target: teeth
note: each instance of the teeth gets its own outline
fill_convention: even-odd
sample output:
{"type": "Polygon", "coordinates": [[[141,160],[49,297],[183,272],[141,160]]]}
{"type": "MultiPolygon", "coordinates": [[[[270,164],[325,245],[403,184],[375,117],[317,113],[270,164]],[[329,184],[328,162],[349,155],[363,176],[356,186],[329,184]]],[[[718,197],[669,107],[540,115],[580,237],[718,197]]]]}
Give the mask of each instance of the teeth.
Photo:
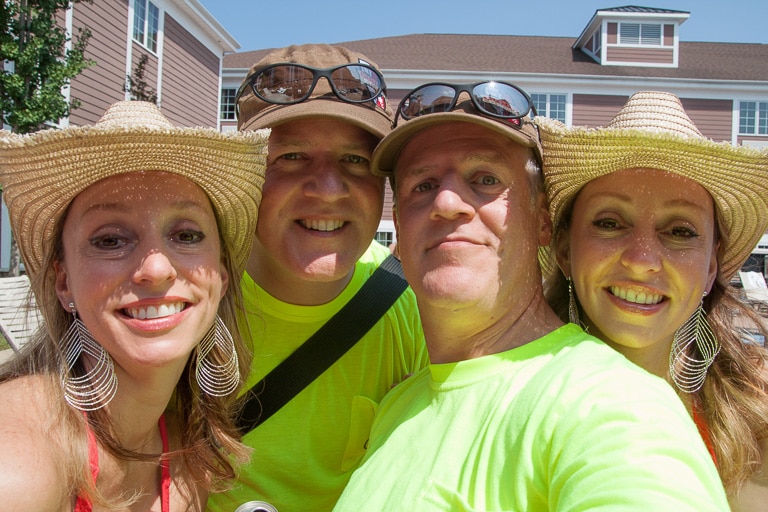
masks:
{"type": "Polygon", "coordinates": [[[344,221],[338,220],[300,220],[301,225],[308,229],[320,231],[333,231],[340,228],[344,225],[344,221]]]}
{"type": "Polygon", "coordinates": [[[158,306],[149,306],[145,308],[132,308],[124,310],[127,315],[133,318],[137,318],[142,320],[147,319],[153,319],[166,317],[181,312],[184,308],[184,302],[176,302],[178,303],[162,304],[158,306]]]}
{"type": "Polygon", "coordinates": [[[663,295],[641,292],[637,292],[633,290],[625,289],[617,287],[609,287],[612,294],[621,299],[630,302],[641,304],[656,304],[662,301],[663,295]]]}

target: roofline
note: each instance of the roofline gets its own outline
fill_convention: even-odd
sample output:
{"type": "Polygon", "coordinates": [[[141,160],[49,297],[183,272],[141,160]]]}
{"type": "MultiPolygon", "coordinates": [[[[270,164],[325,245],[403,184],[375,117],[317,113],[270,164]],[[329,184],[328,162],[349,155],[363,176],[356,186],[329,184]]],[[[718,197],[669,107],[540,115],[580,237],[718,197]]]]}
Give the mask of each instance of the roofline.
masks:
{"type": "Polygon", "coordinates": [[[210,13],[198,0],[172,0],[183,10],[196,19],[202,21],[201,26],[202,30],[207,34],[223,48],[223,53],[233,53],[240,49],[241,45],[237,41],[210,13]]]}
{"type": "Polygon", "coordinates": [[[591,34],[598,23],[601,23],[604,18],[624,18],[653,17],[654,19],[661,18],[677,21],[680,26],[689,18],[691,13],[686,11],[677,11],[661,13],[617,12],[606,9],[597,9],[594,14],[577,38],[571,49],[579,49],[584,43],[583,39],[586,34],[591,34]]]}
{"type": "Polygon", "coordinates": [[[639,77],[573,74],[529,73],[489,71],[425,70],[416,71],[407,69],[381,69],[390,89],[411,89],[428,81],[435,81],[437,76],[441,80],[476,80],[484,78],[499,80],[510,81],[526,89],[542,89],[554,84],[567,83],[571,92],[579,92],[581,86],[592,92],[596,83],[603,84],[610,83],[614,86],[624,87],[629,90],[637,90],[645,88],[659,87],[664,90],[673,89],[690,91],[697,90],[701,92],[701,97],[711,98],[714,92],[727,90],[727,95],[722,97],[732,98],[734,94],[743,94],[760,98],[768,97],[768,81],[750,80],[725,80],[660,77],[639,77]]]}

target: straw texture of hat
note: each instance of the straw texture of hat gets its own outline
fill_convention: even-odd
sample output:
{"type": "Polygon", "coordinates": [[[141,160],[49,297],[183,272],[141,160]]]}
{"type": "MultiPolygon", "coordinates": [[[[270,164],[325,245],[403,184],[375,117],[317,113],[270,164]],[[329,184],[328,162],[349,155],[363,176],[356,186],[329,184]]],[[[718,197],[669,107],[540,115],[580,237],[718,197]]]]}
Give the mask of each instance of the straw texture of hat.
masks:
{"type": "Polygon", "coordinates": [[[643,91],[633,94],[609,124],[602,128],[566,128],[562,123],[538,117],[543,149],[543,168],[550,209],[555,227],[559,225],[580,189],[591,180],[623,169],[646,168],[667,171],[695,181],[707,190],[714,200],[725,241],[722,259],[719,263],[721,275],[727,280],[740,268],[756,245],[768,225],[768,152],[746,147],[736,147],[726,143],[717,143],[703,136],[688,116],[677,96],[668,92],[643,91]]]}
{"type": "MultiPolygon", "coordinates": [[[[393,114],[386,101],[386,91],[377,97],[377,101],[357,104],[348,103],[337,98],[326,79],[321,77],[316,84],[309,98],[299,103],[288,105],[271,104],[258,98],[250,87],[246,87],[238,100],[238,129],[243,130],[265,128],[270,128],[289,121],[317,117],[333,118],[348,122],[365,130],[379,138],[383,137],[390,131],[394,119],[393,114]]],[[[365,56],[338,45],[318,44],[293,45],[273,51],[252,66],[241,87],[246,86],[256,73],[271,65],[281,63],[294,63],[316,68],[328,68],[350,64],[366,64],[378,70],[378,66],[365,56]]]]}
{"type": "Polygon", "coordinates": [[[183,176],[197,184],[208,196],[218,219],[223,238],[231,245],[235,266],[243,268],[253,241],[265,172],[268,130],[224,134],[210,128],[175,128],[152,102],[122,101],[111,106],[97,123],[91,126],[42,131],[27,135],[0,132],[0,179],[12,226],[27,272],[34,277],[41,269],[45,252],[53,242],[54,230],[72,200],[87,187],[105,178],[120,174],[141,171],[162,171],[183,176]]]}

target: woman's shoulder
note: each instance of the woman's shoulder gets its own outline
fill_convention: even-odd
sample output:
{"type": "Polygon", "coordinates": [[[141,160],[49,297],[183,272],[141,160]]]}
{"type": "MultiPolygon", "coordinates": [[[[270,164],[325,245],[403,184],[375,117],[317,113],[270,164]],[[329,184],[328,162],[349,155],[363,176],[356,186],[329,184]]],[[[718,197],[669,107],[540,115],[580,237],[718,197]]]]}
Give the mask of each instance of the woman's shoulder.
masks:
{"type": "Polygon", "coordinates": [[[56,510],[68,502],[67,478],[63,473],[58,459],[60,455],[57,442],[57,432],[51,422],[56,415],[55,408],[50,407],[50,393],[45,378],[38,376],[25,376],[0,384],[0,494],[3,498],[2,508],[6,510],[56,510]]]}

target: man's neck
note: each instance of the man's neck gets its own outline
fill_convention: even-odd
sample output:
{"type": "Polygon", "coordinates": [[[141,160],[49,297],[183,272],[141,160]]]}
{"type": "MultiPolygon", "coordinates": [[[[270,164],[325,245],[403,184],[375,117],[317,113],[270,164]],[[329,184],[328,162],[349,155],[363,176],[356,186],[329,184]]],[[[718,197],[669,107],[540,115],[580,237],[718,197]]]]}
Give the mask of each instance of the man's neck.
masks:
{"type": "Polygon", "coordinates": [[[433,364],[460,361],[506,351],[523,345],[539,338],[564,325],[548,305],[541,294],[537,292],[529,304],[516,309],[510,308],[502,315],[494,317],[494,312],[479,311],[475,308],[459,308],[449,311],[434,309],[420,303],[419,307],[430,359],[433,364]]]}

